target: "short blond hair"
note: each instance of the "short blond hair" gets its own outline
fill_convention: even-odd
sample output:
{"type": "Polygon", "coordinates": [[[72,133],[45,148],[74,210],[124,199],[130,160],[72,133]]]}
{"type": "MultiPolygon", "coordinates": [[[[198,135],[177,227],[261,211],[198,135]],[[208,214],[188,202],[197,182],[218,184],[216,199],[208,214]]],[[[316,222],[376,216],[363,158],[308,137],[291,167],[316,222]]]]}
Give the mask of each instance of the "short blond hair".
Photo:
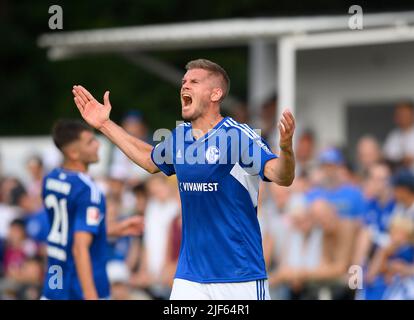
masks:
{"type": "Polygon", "coordinates": [[[219,65],[218,64],[206,59],[197,59],[188,62],[185,67],[186,70],[197,69],[202,69],[208,71],[212,74],[220,77],[222,85],[223,95],[220,100],[220,103],[227,96],[230,89],[230,79],[226,71],[219,65]]]}

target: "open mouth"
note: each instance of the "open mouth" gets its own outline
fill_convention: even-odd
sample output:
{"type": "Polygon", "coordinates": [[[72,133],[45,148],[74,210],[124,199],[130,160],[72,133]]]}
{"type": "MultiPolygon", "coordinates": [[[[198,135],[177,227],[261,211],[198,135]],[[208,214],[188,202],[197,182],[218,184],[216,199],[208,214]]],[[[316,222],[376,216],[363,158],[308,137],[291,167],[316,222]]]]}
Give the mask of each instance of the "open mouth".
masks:
{"type": "Polygon", "coordinates": [[[192,103],[192,99],[191,95],[190,95],[186,93],[182,94],[182,96],[183,106],[186,107],[190,106],[192,103]]]}

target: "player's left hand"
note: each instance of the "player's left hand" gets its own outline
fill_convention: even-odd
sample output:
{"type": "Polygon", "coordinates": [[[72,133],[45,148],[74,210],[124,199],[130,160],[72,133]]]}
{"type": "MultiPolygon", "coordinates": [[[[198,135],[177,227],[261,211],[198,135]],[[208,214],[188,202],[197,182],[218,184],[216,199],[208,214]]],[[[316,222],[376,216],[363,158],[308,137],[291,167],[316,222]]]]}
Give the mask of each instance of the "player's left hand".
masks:
{"type": "Polygon", "coordinates": [[[290,150],[292,147],[292,140],[295,129],[295,119],[293,115],[289,110],[285,110],[282,114],[278,125],[280,134],[280,141],[279,143],[280,149],[285,150],[290,150]]]}

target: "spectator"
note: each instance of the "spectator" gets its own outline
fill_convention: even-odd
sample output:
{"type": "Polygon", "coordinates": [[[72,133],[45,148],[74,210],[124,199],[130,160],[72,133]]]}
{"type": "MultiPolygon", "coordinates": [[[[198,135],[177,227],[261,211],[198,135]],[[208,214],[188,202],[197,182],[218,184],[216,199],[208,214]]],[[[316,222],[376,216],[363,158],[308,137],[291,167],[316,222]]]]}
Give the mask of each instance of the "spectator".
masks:
{"type": "Polygon", "coordinates": [[[297,140],[295,153],[296,161],[296,171],[295,176],[301,176],[309,174],[309,173],[316,164],[315,158],[315,138],[314,133],[310,130],[304,130],[297,140]]]}
{"type": "MultiPolygon", "coordinates": [[[[130,248],[130,244],[133,238],[129,236],[123,236],[121,237],[108,237],[108,260],[111,261],[112,260],[123,261],[127,260],[128,255],[130,248]]],[[[128,217],[129,216],[124,214],[121,210],[120,201],[117,197],[109,193],[106,197],[106,207],[107,221],[114,221],[119,222],[128,217]]]]}
{"type": "MultiPolygon", "coordinates": [[[[138,183],[146,180],[149,176],[149,175],[146,171],[135,164],[118,148],[114,146],[114,150],[112,156],[112,162],[109,170],[109,174],[111,178],[126,182],[127,186],[130,187],[138,183]]],[[[147,127],[140,112],[136,111],[129,111],[123,118],[121,125],[129,134],[142,140],[149,142],[149,139],[147,135],[147,127]]]]}
{"type": "Polygon", "coordinates": [[[135,202],[136,206],[135,210],[136,214],[143,216],[145,212],[148,201],[148,195],[146,185],[145,183],[140,183],[138,184],[132,188],[132,191],[135,197],[135,202]]]}
{"type": "Polygon", "coordinates": [[[8,296],[3,298],[22,300],[38,300],[41,295],[41,291],[43,283],[44,266],[44,262],[42,258],[37,256],[27,258],[23,262],[21,268],[11,270],[3,285],[2,291],[7,292],[8,296]]]}
{"type": "Polygon", "coordinates": [[[277,120],[277,95],[273,95],[267,100],[265,102],[262,106],[261,111],[261,135],[264,140],[267,141],[272,150],[277,150],[278,146],[278,142],[277,139],[278,135],[277,120]]]}
{"type": "Polygon", "coordinates": [[[36,255],[38,250],[37,246],[33,241],[28,238],[26,234],[24,222],[20,218],[12,221],[10,225],[8,236],[5,243],[4,256],[3,260],[4,272],[6,276],[9,276],[20,272],[25,260],[36,255]]]}
{"type": "MultiPolygon", "coordinates": [[[[176,216],[172,220],[168,231],[167,240],[167,247],[164,262],[162,279],[162,283],[163,283],[170,288],[172,288],[177,266],[180,251],[181,247],[182,233],[182,218],[181,209],[182,208],[178,207],[178,211],[176,216]]],[[[177,203],[180,203],[180,194],[178,188],[174,188],[174,195],[177,203]]]]}
{"type": "Polygon", "coordinates": [[[380,145],[378,141],[372,136],[367,135],[362,137],[358,140],[357,147],[357,155],[356,168],[360,178],[364,178],[368,175],[368,171],[369,171],[371,167],[382,160],[382,153],[380,145]]]}
{"type": "MultiPolygon", "coordinates": [[[[131,272],[136,272],[143,254],[143,235],[132,238],[130,245],[129,253],[127,260],[127,264],[131,272]]],[[[148,200],[148,196],[145,183],[141,183],[135,186],[134,186],[132,190],[135,197],[135,205],[136,203],[135,214],[141,216],[145,216],[146,209],[148,200]]]]}
{"type": "Polygon", "coordinates": [[[182,219],[181,214],[178,214],[173,220],[169,229],[167,246],[166,255],[163,271],[162,282],[166,285],[172,288],[173,283],[177,265],[178,261],[181,244],[182,226],[182,219]]]}
{"type": "Polygon", "coordinates": [[[368,177],[365,183],[365,192],[367,199],[366,213],[363,219],[363,226],[358,235],[354,258],[354,264],[362,266],[369,262],[369,258],[375,248],[384,245],[388,239],[388,232],[390,222],[395,205],[395,201],[392,186],[390,182],[391,176],[391,171],[389,166],[385,163],[378,163],[369,168],[368,177]]]}
{"type": "Polygon", "coordinates": [[[388,134],[384,146],[384,152],[386,159],[390,161],[395,165],[399,167],[400,166],[414,170],[414,107],[412,102],[406,101],[408,102],[401,102],[396,105],[394,117],[394,122],[397,127],[388,134]]]}
{"type": "Polygon", "coordinates": [[[20,212],[20,216],[25,223],[26,232],[29,238],[35,241],[39,244],[45,244],[48,236],[50,226],[46,211],[43,207],[39,209],[36,201],[34,201],[33,196],[30,196],[24,188],[23,186],[17,186],[11,191],[11,195],[12,203],[18,207],[20,212]]]}
{"type": "Polygon", "coordinates": [[[288,213],[290,219],[289,230],[285,239],[279,264],[276,270],[269,273],[269,284],[273,294],[272,299],[297,299],[302,297],[304,284],[300,280],[295,278],[295,274],[303,270],[310,270],[319,266],[322,246],[322,234],[320,229],[316,228],[312,218],[306,207],[305,199],[301,196],[297,195],[290,202],[288,213]]]}
{"type": "Polygon", "coordinates": [[[41,158],[37,156],[33,156],[28,159],[27,164],[27,170],[29,174],[29,180],[26,186],[27,192],[32,200],[35,209],[40,209],[42,206],[41,192],[42,188],[42,183],[44,172],[43,162],[41,158]]]}
{"type": "MultiPolygon", "coordinates": [[[[410,221],[414,221],[414,176],[409,170],[405,169],[396,173],[392,179],[394,189],[393,193],[396,203],[390,216],[393,222],[394,228],[381,237],[368,271],[367,282],[367,286],[361,293],[360,298],[369,299],[383,299],[387,288],[389,284],[386,280],[391,278],[386,276],[386,261],[390,261],[399,260],[399,257],[405,259],[406,264],[408,258],[403,256],[411,251],[410,247],[402,240],[406,231],[402,230],[401,225],[404,220],[409,227],[410,221]]],[[[400,281],[396,281],[393,286],[396,294],[401,291],[399,289],[406,287],[400,281]]],[[[394,294],[388,290],[387,296],[391,298],[394,294]]],[[[397,264],[398,266],[399,262],[392,262],[392,265],[397,264]]],[[[406,280],[409,282],[412,280],[406,280]]]]}
{"type": "Polygon", "coordinates": [[[0,241],[5,240],[8,234],[10,223],[15,219],[19,218],[21,214],[20,210],[17,206],[17,204],[13,201],[11,193],[13,189],[17,187],[21,187],[21,183],[17,179],[13,178],[6,178],[1,181],[0,186],[0,200],[1,198],[0,205],[0,241]]]}
{"type": "Polygon", "coordinates": [[[0,155],[0,182],[3,178],[4,173],[3,168],[3,162],[1,154],[0,155]]]}
{"type": "Polygon", "coordinates": [[[414,222],[410,217],[404,216],[395,216],[391,222],[390,231],[390,242],[384,247],[378,249],[369,268],[366,281],[370,283],[379,276],[383,281],[382,291],[378,294],[382,299],[393,300],[397,299],[410,300],[414,299],[414,222]]]}
{"type": "Polygon", "coordinates": [[[397,202],[397,206],[396,206],[393,214],[411,217],[409,218],[414,219],[414,175],[410,171],[406,170],[400,170],[393,178],[394,192],[395,198],[397,202]]]}
{"type": "Polygon", "coordinates": [[[279,186],[275,184],[266,184],[265,189],[268,193],[261,202],[259,214],[259,221],[261,226],[263,241],[263,247],[266,264],[268,269],[272,269],[279,263],[282,250],[288,231],[286,215],[285,216],[291,194],[291,192],[289,188],[279,186]]]}
{"type": "Polygon", "coordinates": [[[320,168],[318,180],[319,185],[312,188],[307,194],[307,198],[310,203],[318,199],[324,199],[331,203],[335,206],[340,217],[353,220],[358,219],[362,219],[365,209],[365,203],[362,192],[359,187],[344,182],[343,173],[344,160],[341,153],[337,149],[331,148],[322,152],[319,158],[320,168]]]}
{"type": "Polygon", "coordinates": [[[308,284],[304,296],[311,299],[320,298],[322,293],[327,292],[326,298],[335,299],[352,299],[352,293],[348,286],[348,281],[347,272],[351,262],[351,255],[353,247],[353,242],[352,225],[350,221],[341,219],[333,205],[326,201],[322,200],[317,200],[311,205],[310,209],[312,217],[317,226],[321,227],[323,234],[321,259],[319,265],[315,268],[302,270],[293,275],[293,280],[299,280],[308,284]],[[323,290],[324,286],[328,291],[323,290]]]}
{"type": "Polygon", "coordinates": [[[144,246],[140,268],[133,278],[134,284],[139,287],[146,288],[155,299],[165,299],[169,297],[171,288],[162,283],[162,274],[166,256],[168,231],[173,220],[179,212],[179,206],[172,190],[171,183],[167,183],[167,179],[161,175],[154,175],[148,182],[148,186],[149,198],[145,213],[144,246]]]}

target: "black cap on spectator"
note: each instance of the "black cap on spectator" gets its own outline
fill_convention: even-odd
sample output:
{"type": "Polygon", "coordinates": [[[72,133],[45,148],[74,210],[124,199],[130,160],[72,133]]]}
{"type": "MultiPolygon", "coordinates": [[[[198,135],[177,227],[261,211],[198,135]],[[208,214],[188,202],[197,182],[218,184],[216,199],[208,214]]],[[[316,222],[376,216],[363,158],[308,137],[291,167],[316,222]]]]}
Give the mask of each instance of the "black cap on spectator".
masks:
{"type": "Polygon", "coordinates": [[[414,176],[412,172],[406,169],[398,171],[393,177],[392,180],[392,184],[397,187],[403,187],[408,189],[412,192],[414,193],[414,176]]]}

